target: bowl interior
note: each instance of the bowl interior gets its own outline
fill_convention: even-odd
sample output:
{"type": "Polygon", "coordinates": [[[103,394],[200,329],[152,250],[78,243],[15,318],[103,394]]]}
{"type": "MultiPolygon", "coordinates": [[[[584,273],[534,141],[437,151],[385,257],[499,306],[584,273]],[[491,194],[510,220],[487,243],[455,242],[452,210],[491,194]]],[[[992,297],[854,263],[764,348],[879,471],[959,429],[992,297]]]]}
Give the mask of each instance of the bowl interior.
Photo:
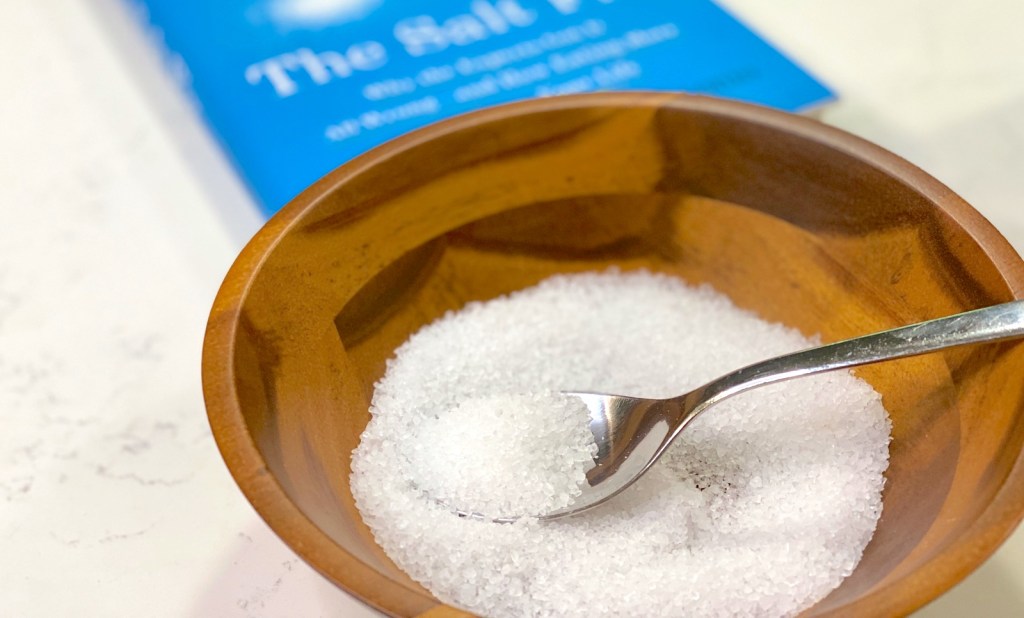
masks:
{"type": "MultiPolygon", "coordinates": [[[[660,94],[607,94],[537,101],[491,110],[436,125],[377,150],[327,176],[274,218],[244,251],[229,275],[212,312],[204,360],[204,385],[212,425],[225,459],[245,493],[278,534],[325,576],[377,607],[398,616],[447,611],[384,557],[359,517],[348,488],[350,455],[368,418],[372,390],[394,349],[419,327],[471,300],[484,300],[533,284],[554,273],[603,269],[611,265],[670,273],[694,283],[710,283],[741,306],[829,341],[1008,300],[1024,291],[1021,261],[983,219],[938,183],[890,154],[812,121],[732,103],[660,94]]],[[[972,570],[1013,529],[1024,501],[1018,460],[1024,435],[1021,419],[1024,346],[1001,344],[972,347],[864,368],[858,372],[880,392],[895,424],[882,519],[857,571],[808,615],[905,613],[931,600],[972,570]]]]}

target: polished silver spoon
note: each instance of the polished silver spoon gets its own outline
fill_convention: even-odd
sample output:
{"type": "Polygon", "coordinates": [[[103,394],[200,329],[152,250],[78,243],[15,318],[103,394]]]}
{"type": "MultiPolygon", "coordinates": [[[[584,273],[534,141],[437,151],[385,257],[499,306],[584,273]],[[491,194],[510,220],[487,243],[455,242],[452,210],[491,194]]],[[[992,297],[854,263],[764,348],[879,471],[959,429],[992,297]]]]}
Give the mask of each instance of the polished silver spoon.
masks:
{"type": "MultiPolygon", "coordinates": [[[[593,393],[565,393],[581,398],[590,411],[590,426],[598,447],[594,468],[587,473],[588,484],[570,506],[537,517],[542,520],[551,520],[583,512],[610,500],[639,479],[664,453],[676,437],[700,414],[712,406],[734,395],[762,386],[803,376],[937,351],[956,346],[1024,337],[1024,300],[1011,302],[854,338],[769,359],[739,369],[680,396],[662,400],[593,393]]],[[[514,521],[517,517],[492,519],[501,522],[514,521]]],[[[483,518],[474,514],[459,513],[465,516],[483,518]]]]}

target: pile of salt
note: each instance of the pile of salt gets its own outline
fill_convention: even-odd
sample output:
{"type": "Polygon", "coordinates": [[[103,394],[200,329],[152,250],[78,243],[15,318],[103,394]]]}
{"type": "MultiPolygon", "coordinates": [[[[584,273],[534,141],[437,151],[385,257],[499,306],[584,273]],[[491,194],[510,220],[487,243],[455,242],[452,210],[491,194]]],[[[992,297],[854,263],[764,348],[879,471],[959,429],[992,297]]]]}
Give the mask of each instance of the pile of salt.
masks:
{"type": "Polygon", "coordinates": [[[360,511],[382,548],[401,568],[443,600],[486,616],[793,616],[833,590],[855,567],[880,515],[890,424],[876,392],[848,373],[832,373],[756,390],[725,402],[693,423],[654,469],[617,499],[587,514],[549,522],[526,518],[510,525],[458,518],[449,506],[492,513],[541,512],[567,504],[575,494],[593,448],[581,410],[550,393],[560,390],[593,390],[649,397],[673,396],[741,365],[813,344],[794,330],[759,320],[709,288],[692,288],[666,275],[605,273],[553,277],[537,286],[484,304],[473,304],[419,331],[397,351],[375,393],[371,419],[353,456],[352,488],[360,511]]]}

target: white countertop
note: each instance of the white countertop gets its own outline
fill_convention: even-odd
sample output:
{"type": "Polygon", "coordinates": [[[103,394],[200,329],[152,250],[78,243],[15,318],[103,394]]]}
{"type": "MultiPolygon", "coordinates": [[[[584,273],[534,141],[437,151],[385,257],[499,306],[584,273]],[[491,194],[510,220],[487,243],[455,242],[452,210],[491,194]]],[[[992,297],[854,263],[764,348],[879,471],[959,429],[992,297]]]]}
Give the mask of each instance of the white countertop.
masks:
{"type": "MultiPolygon", "coordinates": [[[[112,0],[8,2],[0,9],[0,119],[0,204],[0,556],[0,616],[376,616],[321,578],[284,546],[251,509],[228,475],[209,432],[200,391],[199,358],[206,316],[217,286],[236,252],[260,223],[248,198],[217,150],[112,0]]],[[[826,110],[823,119],[877,142],[913,161],[955,189],[994,223],[1020,252],[1024,248],[1024,3],[1019,0],[828,0],[729,0],[725,3],[838,90],[842,101],[826,110]]],[[[1018,616],[1024,611],[1024,532],[1019,532],[968,580],[917,614],[926,618],[1018,616]]]]}

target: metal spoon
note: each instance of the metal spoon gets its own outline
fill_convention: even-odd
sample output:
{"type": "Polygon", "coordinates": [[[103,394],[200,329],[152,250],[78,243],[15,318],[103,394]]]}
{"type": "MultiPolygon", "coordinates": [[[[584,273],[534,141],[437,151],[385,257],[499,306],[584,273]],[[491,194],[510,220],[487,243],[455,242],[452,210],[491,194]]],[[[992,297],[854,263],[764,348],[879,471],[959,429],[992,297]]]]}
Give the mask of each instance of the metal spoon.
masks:
{"type": "MultiPolygon", "coordinates": [[[[1024,337],[1024,301],[1019,300],[842,341],[773,358],[753,364],[728,374],[680,396],[662,400],[593,393],[565,393],[580,397],[590,411],[590,427],[598,446],[594,467],[587,474],[588,484],[569,507],[538,516],[542,520],[551,520],[586,511],[613,498],[639,479],[661,456],[689,423],[708,408],[736,394],[765,385],[803,376],[936,351],[956,346],[1024,337]]],[[[516,516],[494,520],[504,522],[515,521],[516,516]]]]}

